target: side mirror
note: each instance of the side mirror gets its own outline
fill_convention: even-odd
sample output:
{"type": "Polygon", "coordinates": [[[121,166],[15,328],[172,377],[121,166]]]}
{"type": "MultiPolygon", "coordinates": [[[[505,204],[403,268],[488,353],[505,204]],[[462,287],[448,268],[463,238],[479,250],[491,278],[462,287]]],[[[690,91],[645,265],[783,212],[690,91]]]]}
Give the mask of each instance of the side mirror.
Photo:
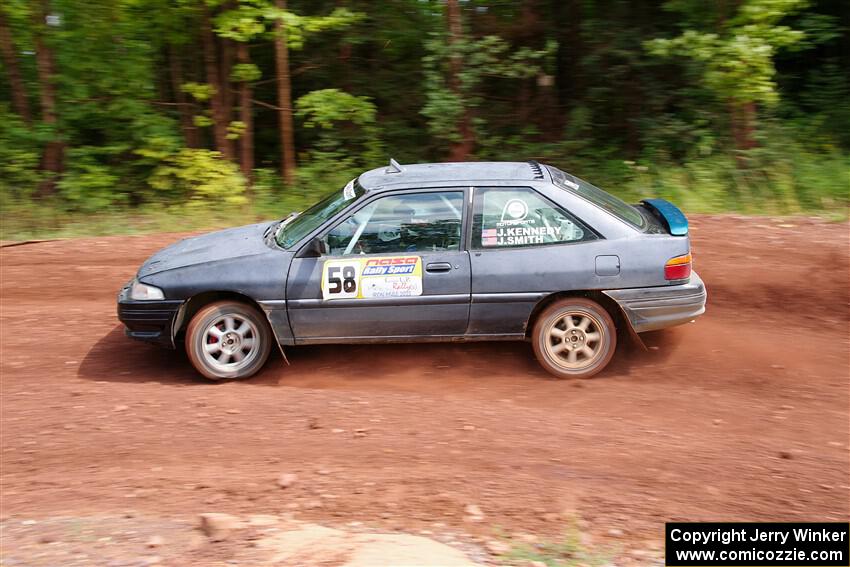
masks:
{"type": "Polygon", "coordinates": [[[324,241],[317,237],[314,238],[297,253],[296,258],[317,258],[327,254],[327,247],[324,241]]]}

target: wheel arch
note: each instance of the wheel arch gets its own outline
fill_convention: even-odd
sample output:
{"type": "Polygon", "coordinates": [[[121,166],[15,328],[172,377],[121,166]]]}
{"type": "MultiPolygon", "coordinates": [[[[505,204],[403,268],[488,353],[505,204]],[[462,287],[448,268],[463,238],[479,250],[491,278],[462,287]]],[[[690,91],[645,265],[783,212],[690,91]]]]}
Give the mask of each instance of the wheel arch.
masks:
{"type": "Polygon", "coordinates": [[[600,290],[572,290],[552,293],[541,299],[534,307],[526,322],[525,335],[527,339],[531,337],[535,323],[542,312],[551,304],[562,299],[573,297],[589,299],[597,303],[604,308],[613,319],[618,333],[626,333],[635,341],[643,347],[643,342],[634,330],[629,319],[616,301],[600,290]]]}
{"type": "Polygon", "coordinates": [[[235,301],[249,305],[254,308],[267,319],[267,314],[255,300],[244,294],[232,291],[205,291],[197,294],[191,297],[183,304],[174,320],[172,328],[172,340],[178,345],[178,340],[182,337],[188,324],[197,312],[205,306],[217,301],[230,300],[235,301]]]}

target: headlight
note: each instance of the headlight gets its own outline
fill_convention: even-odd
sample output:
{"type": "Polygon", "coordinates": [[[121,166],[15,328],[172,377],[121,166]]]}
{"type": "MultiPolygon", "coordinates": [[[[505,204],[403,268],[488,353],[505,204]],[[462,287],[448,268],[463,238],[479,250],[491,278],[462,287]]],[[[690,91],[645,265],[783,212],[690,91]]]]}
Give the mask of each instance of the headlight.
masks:
{"type": "Polygon", "coordinates": [[[133,281],[130,291],[130,299],[135,300],[164,300],[164,294],[162,290],[156,287],[138,282],[139,281],[133,281]]]}

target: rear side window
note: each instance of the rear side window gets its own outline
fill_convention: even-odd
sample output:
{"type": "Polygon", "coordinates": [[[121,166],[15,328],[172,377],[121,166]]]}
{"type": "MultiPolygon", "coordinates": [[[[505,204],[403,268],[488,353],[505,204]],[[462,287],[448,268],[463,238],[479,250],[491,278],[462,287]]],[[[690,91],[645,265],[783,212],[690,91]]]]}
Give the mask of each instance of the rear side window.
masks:
{"type": "Polygon", "coordinates": [[[476,188],[475,193],[473,220],[472,247],[478,249],[505,248],[546,245],[584,241],[596,239],[596,235],[572,215],[530,188],[476,188]]]}
{"type": "Polygon", "coordinates": [[[597,206],[602,208],[618,218],[640,229],[646,228],[647,222],[637,209],[603,190],[587,182],[551,166],[546,166],[552,176],[552,180],[555,185],[564,190],[571,191],[597,206]]]}

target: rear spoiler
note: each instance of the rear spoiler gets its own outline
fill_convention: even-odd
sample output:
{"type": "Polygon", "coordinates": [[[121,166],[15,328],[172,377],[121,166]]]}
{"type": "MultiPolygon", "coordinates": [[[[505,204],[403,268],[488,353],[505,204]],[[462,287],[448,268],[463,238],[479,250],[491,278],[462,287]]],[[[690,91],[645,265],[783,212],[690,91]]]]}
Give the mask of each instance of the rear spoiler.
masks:
{"type": "Polygon", "coordinates": [[[668,201],[663,199],[646,199],[641,201],[650,211],[656,217],[664,224],[670,234],[676,236],[684,236],[688,234],[688,223],[687,219],[680,209],[668,201]]]}

